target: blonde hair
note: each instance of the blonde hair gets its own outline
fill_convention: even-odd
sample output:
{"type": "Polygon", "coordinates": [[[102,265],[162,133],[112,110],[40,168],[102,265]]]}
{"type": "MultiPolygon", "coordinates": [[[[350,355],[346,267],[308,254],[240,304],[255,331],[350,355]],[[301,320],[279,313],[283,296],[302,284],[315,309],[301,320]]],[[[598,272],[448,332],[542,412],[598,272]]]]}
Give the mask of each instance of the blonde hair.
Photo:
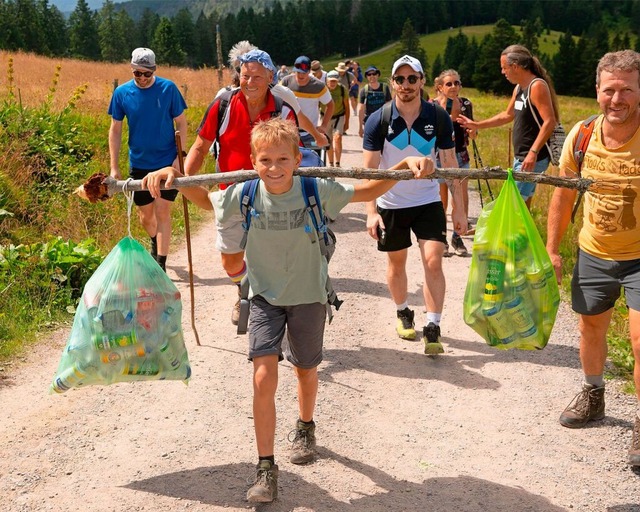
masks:
{"type": "Polygon", "coordinates": [[[280,118],[273,118],[268,120],[259,122],[253,129],[251,135],[251,154],[255,156],[258,150],[266,146],[271,146],[283,144],[290,144],[295,157],[299,154],[299,135],[297,126],[291,121],[280,118]]]}
{"type": "Polygon", "coordinates": [[[456,76],[458,80],[461,80],[460,75],[456,70],[452,69],[448,69],[441,72],[434,80],[434,87],[437,93],[444,84],[444,77],[449,75],[456,76]]]}

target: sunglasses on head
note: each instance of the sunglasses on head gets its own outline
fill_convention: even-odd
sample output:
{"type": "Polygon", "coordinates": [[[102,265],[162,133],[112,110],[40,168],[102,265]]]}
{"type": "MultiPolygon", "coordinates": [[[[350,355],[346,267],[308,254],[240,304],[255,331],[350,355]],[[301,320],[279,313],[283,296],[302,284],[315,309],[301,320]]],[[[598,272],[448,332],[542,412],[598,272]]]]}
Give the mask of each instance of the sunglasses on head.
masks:
{"type": "Polygon", "coordinates": [[[155,73],[152,71],[148,71],[144,72],[136,70],[135,71],[134,69],[133,74],[135,77],[141,77],[143,76],[147,78],[149,78],[155,73]]]}
{"type": "Polygon", "coordinates": [[[452,82],[446,82],[444,85],[448,87],[457,86],[461,86],[461,81],[457,80],[456,80],[452,82]]]}
{"type": "Polygon", "coordinates": [[[396,84],[401,85],[405,82],[405,78],[407,80],[409,84],[413,85],[416,84],[421,77],[420,77],[416,75],[410,75],[407,77],[401,76],[397,76],[393,77],[393,80],[396,84]]]}

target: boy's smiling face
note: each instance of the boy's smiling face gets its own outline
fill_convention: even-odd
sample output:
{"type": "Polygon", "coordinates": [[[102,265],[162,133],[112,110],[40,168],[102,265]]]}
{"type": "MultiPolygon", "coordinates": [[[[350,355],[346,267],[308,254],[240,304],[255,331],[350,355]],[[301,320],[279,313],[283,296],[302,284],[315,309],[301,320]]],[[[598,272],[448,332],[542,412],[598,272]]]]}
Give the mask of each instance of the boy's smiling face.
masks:
{"type": "Polygon", "coordinates": [[[256,148],[251,157],[253,165],[268,192],[274,194],[282,194],[287,192],[291,189],[293,182],[293,173],[299,166],[301,159],[301,154],[294,151],[290,143],[286,142],[273,145],[262,145],[256,148]]]}

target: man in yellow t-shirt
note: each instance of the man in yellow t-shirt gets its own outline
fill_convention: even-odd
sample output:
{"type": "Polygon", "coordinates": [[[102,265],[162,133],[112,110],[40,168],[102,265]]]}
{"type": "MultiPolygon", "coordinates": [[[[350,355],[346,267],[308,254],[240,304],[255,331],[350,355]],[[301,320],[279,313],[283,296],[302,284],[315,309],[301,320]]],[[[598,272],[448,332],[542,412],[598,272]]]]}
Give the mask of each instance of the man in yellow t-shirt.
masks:
{"type": "MultiPolygon", "coordinates": [[[[572,281],[572,307],[580,316],[580,358],[584,375],[583,389],[560,415],[560,424],[570,428],[581,428],[590,421],[605,418],[604,369],[607,354],[607,333],[614,305],[623,287],[628,308],[631,342],[634,354],[640,354],[640,201],[636,201],[640,185],[640,55],[632,49],[604,54],[598,65],[596,75],[597,100],[602,113],[596,120],[581,169],[581,176],[596,181],[585,195],[582,229],[579,234],[579,250],[572,281]]],[[[556,188],[549,208],[547,248],[559,280],[561,275],[560,241],[569,223],[576,196],[576,190],[556,188]]],[[[640,467],[640,365],[636,361],[634,377],[638,403],[628,463],[640,467]]],[[[560,176],[575,177],[579,170],[573,154],[580,123],[571,130],[564,146],[560,163],[560,176]]]]}

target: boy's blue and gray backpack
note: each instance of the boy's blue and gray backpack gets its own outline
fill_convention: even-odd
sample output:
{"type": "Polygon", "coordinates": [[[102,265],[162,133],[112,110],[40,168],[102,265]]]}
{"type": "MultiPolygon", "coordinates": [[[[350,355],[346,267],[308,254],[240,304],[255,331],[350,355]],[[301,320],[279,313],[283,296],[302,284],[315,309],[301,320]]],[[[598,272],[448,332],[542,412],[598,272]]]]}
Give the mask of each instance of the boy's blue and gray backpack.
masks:
{"type": "MultiPolygon", "coordinates": [[[[328,220],[323,211],[318,191],[316,178],[300,176],[306,210],[310,217],[315,231],[305,228],[313,243],[317,242],[321,253],[329,262],[335,250],[336,238],[334,233],[327,225],[328,220]]],[[[241,244],[241,248],[245,248],[252,218],[256,213],[253,207],[256,191],[259,186],[259,178],[243,182],[240,210],[243,218],[244,235],[241,244]]],[[[241,284],[241,311],[237,330],[238,334],[246,333],[249,309],[248,297],[249,285],[246,275],[241,284]]],[[[331,305],[338,311],[343,301],[339,300],[332,286],[328,275],[325,285],[327,293],[327,315],[330,323],[333,316],[331,305]]]]}

